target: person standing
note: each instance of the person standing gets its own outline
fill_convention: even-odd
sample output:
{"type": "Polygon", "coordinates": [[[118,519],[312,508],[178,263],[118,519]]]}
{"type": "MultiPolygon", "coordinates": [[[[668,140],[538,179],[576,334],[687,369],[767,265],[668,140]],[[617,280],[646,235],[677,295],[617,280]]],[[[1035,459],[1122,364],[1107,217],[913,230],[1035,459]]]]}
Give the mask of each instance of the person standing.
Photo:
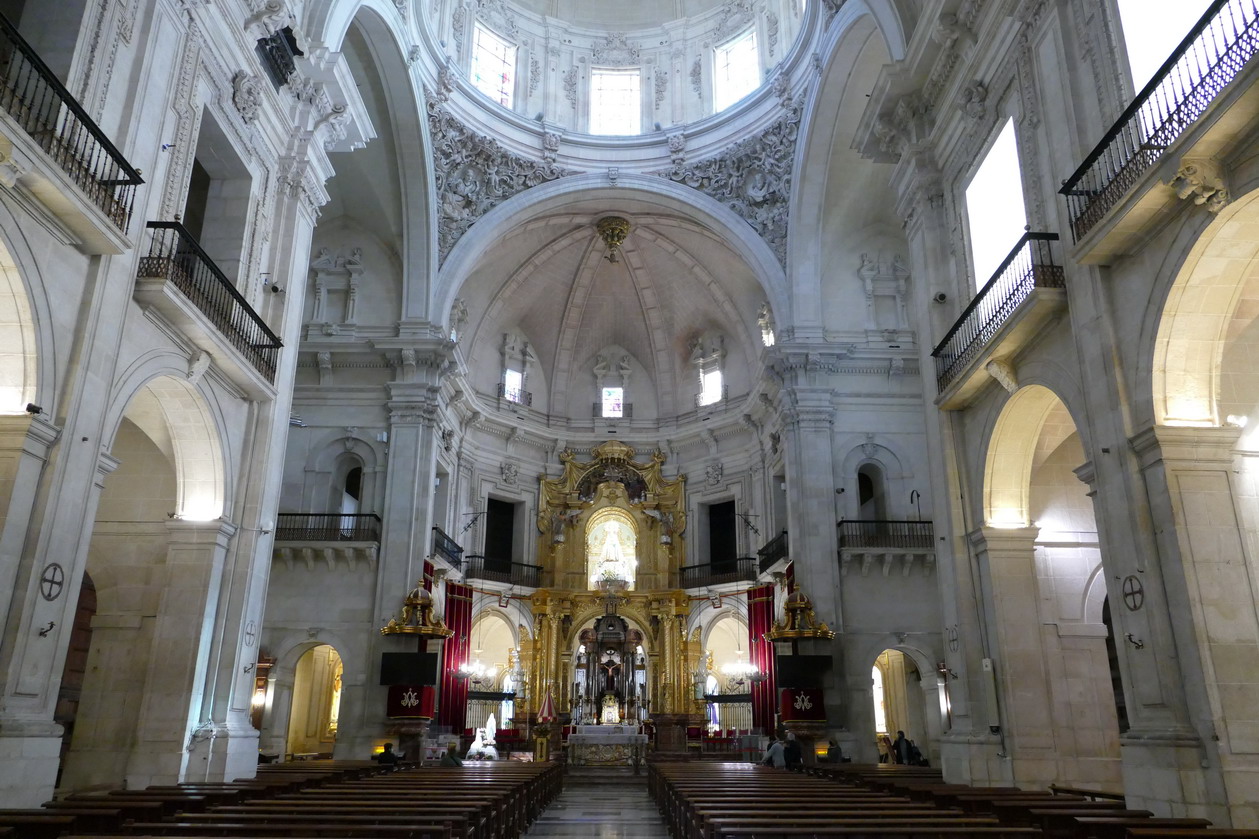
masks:
{"type": "Polygon", "coordinates": [[[896,739],[892,745],[892,755],[893,759],[896,764],[907,765],[910,763],[910,755],[911,743],[907,740],[903,731],[898,729],[896,739]]]}

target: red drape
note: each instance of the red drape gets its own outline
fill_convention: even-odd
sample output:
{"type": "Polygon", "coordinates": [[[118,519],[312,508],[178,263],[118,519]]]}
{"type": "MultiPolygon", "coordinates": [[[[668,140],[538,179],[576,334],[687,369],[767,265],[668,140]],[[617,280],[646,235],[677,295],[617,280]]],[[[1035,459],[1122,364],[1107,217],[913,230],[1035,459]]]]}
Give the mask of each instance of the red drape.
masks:
{"type": "Polygon", "coordinates": [[[776,706],[776,670],[773,644],[763,636],[773,628],[775,584],[768,584],[748,590],[748,613],[750,662],[769,678],[752,684],[752,724],[766,733],[771,733],[774,727],[776,706]]]}
{"type": "Polygon", "coordinates": [[[448,726],[453,734],[461,734],[466,724],[467,680],[458,678],[459,667],[467,663],[470,644],[472,593],[471,587],[447,581],[444,619],[447,625],[455,634],[443,644],[443,668],[437,720],[438,724],[448,726]]]}
{"type": "Polygon", "coordinates": [[[422,580],[422,587],[427,591],[431,592],[433,587],[434,565],[431,561],[425,561],[423,565],[422,580]]]}

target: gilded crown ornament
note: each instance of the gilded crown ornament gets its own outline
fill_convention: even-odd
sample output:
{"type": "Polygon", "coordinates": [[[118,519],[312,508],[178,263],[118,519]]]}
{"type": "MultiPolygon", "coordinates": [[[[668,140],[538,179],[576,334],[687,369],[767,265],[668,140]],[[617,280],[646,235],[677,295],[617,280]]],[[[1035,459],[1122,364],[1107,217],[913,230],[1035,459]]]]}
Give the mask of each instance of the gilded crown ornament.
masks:
{"type": "Polygon", "coordinates": [[[607,247],[607,261],[614,263],[618,262],[617,255],[630,230],[630,224],[628,220],[622,217],[614,216],[610,216],[600,219],[596,224],[596,230],[607,247]]]}
{"type": "Polygon", "coordinates": [[[765,635],[770,640],[793,640],[813,638],[827,640],[833,639],[836,635],[825,623],[817,620],[811,601],[803,592],[798,589],[789,595],[784,604],[784,620],[775,621],[773,628],[765,635]]]}
{"type": "Polygon", "coordinates": [[[425,589],[421,582],[406,595],[401,615],[397,618],[391,618],[388,624],[380,630],[382,635],[404,634],[440,638],[450,638],[455,632],[446,626],[441,618],[433,616],[433,598],[431,592],[425,589]]]}

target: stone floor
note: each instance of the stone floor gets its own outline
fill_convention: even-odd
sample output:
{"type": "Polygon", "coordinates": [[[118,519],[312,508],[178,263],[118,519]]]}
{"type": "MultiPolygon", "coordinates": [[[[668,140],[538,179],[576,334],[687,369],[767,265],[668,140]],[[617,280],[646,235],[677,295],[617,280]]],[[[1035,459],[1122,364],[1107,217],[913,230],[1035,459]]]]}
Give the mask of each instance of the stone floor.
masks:
{"type": "Polygon", "coordinates": [[[568,767],[562,793],[531,827],[526,835],[527,839],[578,839],[667,839],[668,835],[664,822],[647,792],[645,772],[636,777],[628,767],[568,767]]]}

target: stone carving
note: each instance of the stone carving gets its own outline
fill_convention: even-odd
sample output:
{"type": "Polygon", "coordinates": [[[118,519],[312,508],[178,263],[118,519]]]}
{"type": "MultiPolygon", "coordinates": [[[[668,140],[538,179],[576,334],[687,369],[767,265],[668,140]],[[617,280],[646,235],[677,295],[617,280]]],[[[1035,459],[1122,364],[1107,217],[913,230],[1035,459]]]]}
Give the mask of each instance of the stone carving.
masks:
{"type": "Polygon", "coordinates": [[[7,152],[0,152],[0,185],[7,189],[12,189],[23,175],[28,171],[27,167],[16,160],[11,149],[7,152]]]}
{"type": "Polygon", "coordinates": [[[823,0],[826,12],[826,24],[829,25],[836,15],[845,4],[846,0],[823,0]]]}
{"type": "Polygon", "coordinates": [[[465,301],[461,298],[456,298],[452,305],[450,313],[451,340],[456,340],[469,318],[469,313],[465,301]]]}
{"type": "Polygon", "coordinates": [[[592,53],[592,62],[598,66],[611,67],[636,65],[641,63],[641,51],[639,47],[628,43],[625,33],[610,33],[594,45],[592,53]]]}
{"type": "Polygon", "coordinates": [[[667,136],[668,149],[670,154],[671,161],[675,166],[679,166],[685,162],[686,139],[684,134],[678,132],[667,136]]]}
{"type": "Polygon", "coordinates": [[[407,66],[410,67],[419,61],[422,54],[421,47],[417,44],[413,44],[409,49],[406,60],[407,66]]]}
{"type": "Polygon", "coordinates": [[[958,100],[958,107],[967,116],[973,119],[982,119],[986,112],[986,101],[988,94],[987,88],[982,81],[976,80],[963,87],[958,100]]]}
{"type": "Polygon", "coordinates": [[[529,64],[529,79],[528,88],[530,96],[535,94],[540,83],[541,79],[541,70],[540,63],[536,55],[531,53],[529,64]]]}
{"type": "Polygon", "coordinates": [[[779,38],[779,21],[776,14],[769,12],[766,17],[766,26],[768,54],[770,58],[774,57],[779,38]]]}
{"type": "Polygon", "coordinates": [[[910,275],[899,253],[890,257],[877,253],[861,253],[862,263],[858,270],[866,300],[866,328],[869,333],[884,331],[884,341],[895,342],[897,330],[910,329],[910,324],[907,309],[907,283],[910,275]],[[879,306],[878,298],[890,298],[891,306],[879,306]]]}
{"type": "Polygon", "coordinates": [[[549,161],[534,161],[508,153],[495,139],[473,132],[441,105],[439,99],[426,91],[428,120],[433,144],[434,167],[439,206],[439,260],[443,262],[455,244],[480,217],[506,199],[524,190],[569,174],[549,161]]]}
{"type": "Polygon", "coordinates": [[[1016,370],[1010,362],[1000,359],[991,359],[984,368],[1007,392],[1013,394],[1019,387],[1016,370]]]}
{"type": "Polygon", "coordinates": [[[247,124],[252,123],[257,117],[262,104],[262,97],[261,90],[257,77],[243,70],[237,72],[233,78],[233,88],[232,101],[243,121],[247,124]]]}
{"type": "Polygon", "coordinates": [[[454,42],[456,54],[462,51],[467,19],[467,8],[461,5],[456,7],[452,15],[452,38],[454,42]]]}
{"type": "Polygon", "coordinates": [[[394,0],[395,5],[399,13],[405,17],[408,3],[408,0],[394,0]]]}
{"type": "Polygon", "coordinates": [[[869,459],[873,459],[878,452],[878,446],[875,442],[875,434],[866,432],[864,441],[861,445],[863,456],[869,459]]]}
{"type": "Polygon", "coordinates": [[[518,467],[516,463],[512,461],[506,461],[501,464],[500,469],[503,482],[508,485],[516,485],[518,478],[518,467]]]}
{"type": "Polygon", "coordinates": [[[697,98],[702,98],[702,61],[700,56],[697,56],[690,70],[690,77],[692,86],[697,98]]]}
{"type": "Polygon", "coordinates": [[[666,96],[669,78],[668,77],[668,71],[658,67],[654,74],[654,102],[657,109],[661,106],[666,96]]]}
{"type": "Polygon", "coordinates": [[[722,479],[724,471],[723,463],[711,463],[706,466],[705,470],[706,482],[708,486],[715,487],[719,485],[722,479]]]}
{"type": "Polygon", "coordinates": [[[542,156],[544,161],[553,164],[556,162],[562,136],[559,132],[546,131],[543,135],[542,140],[542,156]]]}
{"type": "Polygon", "coordinates": [[[500,30],[505,30],[512,40],[519,42],[520,38],[519,24],[508,3],[503,0],[477,0],[477,5],[483,16],[492,23],[500,23],[500,30]]]}
{"type": "Polygon", "coordinates": [[[956,14],[949,12],[945,12],[940,15],[931,34],[932,39],[946,49],[951,46],[960,39],[965,43],[973,42],[973,36],[969,29],[960,22],[956,14]]]}
{"type": "Polygon", "coordinates": [[[1223,169],[1213,160],[1194,160],[1186,159],[1181,161],[1181,165],[1172,181],[1168,184],[1182,200],[1192,198],[1194,205],[1203,206],[1212,214],[1220,212],[1232,199],[1225,183],[1223,169]]]}
{"type": "Polygon", "coordinates": [[[440,432],[440,438],[442,442],[443,450],[447,452],[452,450],[455,433],[454,429],[442,428],[440,432]]]}
{"type": "Polygon", "coordinates": [[[575,110],[577,102],[577,91],[578,71],[576,67],[571,67],[562,75],[562,82],[566,99],[570,104],[571,108],[575,110]]]}
{"type": "Polygon", "coordinates": [[[256,0],[251,5],[253,14],[245,21],[244,28],[247,31],[256,26],[266,37],[292,23],[292,16],[285,4],[282,0],[256,0]]]}
{"type": "Polygon", "coordinates": [[[190,356],[188,368],[186,374],[186,379],[190,384],[195,385],[199,382],[210,365],[212,359],[209,353],[202,350],[197,352],[194,356],[190,356]]]}
{"type": "Polygon", "coordinates": [[[740,141],[719,155],[691,164],[677,164],[659,175],[699,190],[723,203],[751,225],[784,265],[788,225],[787,210],[791,192],[791,172],[800,121],[800,103],[793,102],[785,115],[760,134],[740,141]]]}
{"type": "Polygon", "coordinates": [[[781,443],[781,434],[778,432],[771,432],[769,436],[771,455],[777,455],[780,449],[781,443]]]}

